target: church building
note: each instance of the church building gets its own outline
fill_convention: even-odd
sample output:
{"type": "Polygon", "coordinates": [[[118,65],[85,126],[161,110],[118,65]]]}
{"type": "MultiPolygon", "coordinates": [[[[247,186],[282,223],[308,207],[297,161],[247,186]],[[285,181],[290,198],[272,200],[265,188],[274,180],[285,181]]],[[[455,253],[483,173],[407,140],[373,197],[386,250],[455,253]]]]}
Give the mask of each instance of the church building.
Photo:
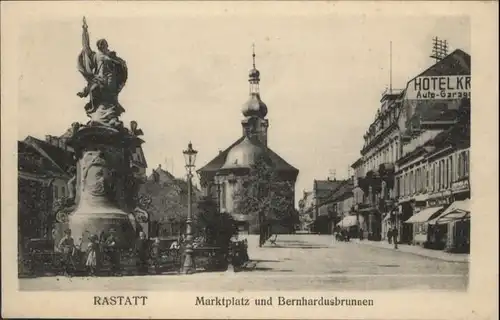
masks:
{"type": "MultiPolygon", "coordinates": [[[[299,171],[283,159],[268,146],[268,135],[269,121],[266,117],[268,110],[267,106],[261,99],[259,87],[260,73],[255,66],[255,53],[253,53],[253,67],[249,73],[249,98],[242,108],[243,119],[241,122],[243,135],[199,170],[201,186],[204,194],[218,200],[220,212],[229,212],[238,223],[240,231],[258,230],[258,226],[251,225],[252,221],[247,215],[236,212],[235,193],[242,183],[242,179],[247,175],[257,159],[263,156],[269,162],[279,178],[289,182],[294,189],[299,171]]],[[[290,197],[291,207],[294,207],[294,197],[290,197]]],[[[291,195],[295,193],[292,189],[291,195]]]]}

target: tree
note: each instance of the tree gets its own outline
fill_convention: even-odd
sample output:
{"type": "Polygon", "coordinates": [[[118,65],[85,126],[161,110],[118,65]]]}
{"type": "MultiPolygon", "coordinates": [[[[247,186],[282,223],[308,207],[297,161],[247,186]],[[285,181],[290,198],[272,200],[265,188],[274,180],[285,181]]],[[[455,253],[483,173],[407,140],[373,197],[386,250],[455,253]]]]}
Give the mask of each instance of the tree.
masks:
{"type": "MultiPolygon", "coordinates": [[[[176,181],[162,182],[153,180],[149,180],[141,186],[138,197],[139,207],[147,211],[150,217],[150,221],[158,223],[161,225],[166,224],[170,225],[170,234],[176,233],[172,227],[176,226],[182,229],[187,217],[187,191],[182,188],[184,185],[183,181],[174,180],[176,181]]],[[[195,204],[196,202],[195,192],[193,190],[192,199],[192,203],[195,204]]],[[[193,216],[196,216],[197,207],[193,204],[193,216]]]]}
{"type": "Polygon", "coordinates": [[[194,218],[195,224],[200,233],[204,236],[206,245],[221,247],[226,254],[230,241],[231,237],[237,233],[236,223],[231,215],[227,213],[219,213],[217,204],[211,197],[202,197],[197,203],[197,212],[194,218]]]}
{"type": "Polygon", "coordinates": [[[277,172],[270,162],[263,156],[257,158],[255,162],[251,167],[248,175],[243,178],[241,186],[237,190],[234,195],[236,211],[241,214],[248,215],[253,222],[258,222],[261,239],[260,246],[267,240],[271,233],[270,229],[272,225],[277,223],[283,226],[290,228],[298,221],[298,216],[293,203],[293,186],[291,182],[279,176],[277,172]]]}

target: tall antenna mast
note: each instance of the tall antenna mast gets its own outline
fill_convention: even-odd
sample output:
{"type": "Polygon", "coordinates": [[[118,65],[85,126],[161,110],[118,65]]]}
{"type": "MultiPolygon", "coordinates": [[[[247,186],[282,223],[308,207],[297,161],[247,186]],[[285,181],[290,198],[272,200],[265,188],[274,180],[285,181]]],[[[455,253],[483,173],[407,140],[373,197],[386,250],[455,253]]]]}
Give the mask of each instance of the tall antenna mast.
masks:
{"type": "Polygon", "coordinates": [[[390,69],[389,67],[390,76],[389,93],[390,94],[392,94],[392,41],[390,41],[390,69]]]}
{"type": "Polygon", "coordinates": [[[435,59],[436,63],[446,57],[448,53],[448,44],[446,40],[438,39],[440,38],[436,37],[433,40],[433,46],[432,53],[430,57],[434,59],[435,59]]]}

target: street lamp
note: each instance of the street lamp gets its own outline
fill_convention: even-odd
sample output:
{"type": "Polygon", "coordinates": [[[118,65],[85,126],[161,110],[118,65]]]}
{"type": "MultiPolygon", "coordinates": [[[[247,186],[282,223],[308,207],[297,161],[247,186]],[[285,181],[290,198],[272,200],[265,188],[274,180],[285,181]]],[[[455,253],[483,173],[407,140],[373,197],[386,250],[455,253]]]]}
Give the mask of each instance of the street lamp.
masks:
{"type": "Polygon", "coordinates": [[[187,171],[188,193],[188,213],[186,223],[186,235],[185,258],[182,270],[182,273],[187,274],[194,273],[193,248],[192,241],[193,239],[191,227],[192,219],[192,201],[191,197],[192,193],[192,179],[193,175],[192,172],[195,166],[195,162],[198,151],[194,150],[190,141],[187,148],[189,149],[183,151],[184,156],[185,160],[185,166],[187,171]]]}

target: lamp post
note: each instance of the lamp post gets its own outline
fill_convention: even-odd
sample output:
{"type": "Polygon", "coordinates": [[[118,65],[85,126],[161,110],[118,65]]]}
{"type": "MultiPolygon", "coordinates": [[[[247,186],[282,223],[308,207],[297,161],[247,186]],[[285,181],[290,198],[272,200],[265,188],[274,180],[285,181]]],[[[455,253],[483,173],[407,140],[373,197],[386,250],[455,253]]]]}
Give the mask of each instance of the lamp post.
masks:
{"type": "Polygon", "coordinates": [[[192,220],[192,201],[191,197],[192,193],[192,170],[194,169],[195,165],[196,156],[198,152],[192,148],[192,142],[189,142],[188,149],[183,151],[185,159],[185,165],[187,172],[188,194],[188,213],[186,223],[186,236],[185,257],[182,269],[182,273],[189,274],[194,273],[193,249],[192,242],[193,239],[191,226],[192,220]]]}

